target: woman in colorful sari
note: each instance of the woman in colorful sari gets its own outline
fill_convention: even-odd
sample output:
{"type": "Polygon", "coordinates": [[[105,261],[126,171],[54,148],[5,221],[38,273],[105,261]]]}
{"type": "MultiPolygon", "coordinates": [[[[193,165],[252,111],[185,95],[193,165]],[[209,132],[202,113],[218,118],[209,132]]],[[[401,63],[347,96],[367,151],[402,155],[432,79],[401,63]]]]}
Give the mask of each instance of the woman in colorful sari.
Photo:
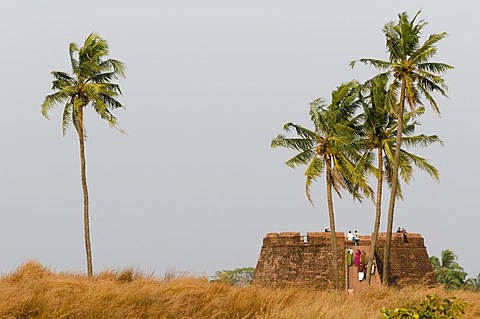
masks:
{"type": "Polygon", "coordinates": [[[355,254],[355,258],[354,263],[356,267],[359,267],[361,263],[361,252],[358,248],[355,254]]]}

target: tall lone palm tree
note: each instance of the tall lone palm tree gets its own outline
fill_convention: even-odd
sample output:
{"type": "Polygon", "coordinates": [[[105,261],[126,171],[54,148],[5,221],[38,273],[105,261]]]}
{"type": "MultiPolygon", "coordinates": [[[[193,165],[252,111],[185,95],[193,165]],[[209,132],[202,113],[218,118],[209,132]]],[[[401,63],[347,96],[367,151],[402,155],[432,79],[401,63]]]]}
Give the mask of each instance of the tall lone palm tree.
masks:
{"type": "MultiPolygon", "coordinates": [[[[395,148],[395,152],[392,173],[392,186],[397,184],[400,159],[403,127],[403,115],[406,102],[413,112],[420,103],[422,95],[429,103],[436,113],[440,113],[438,106],[431,93],[435,91],[446,97],[447,86],[440,74],[454,68],[448,64],[429,61],[437,54],[436,44],[447,36],[447,33],[431,34],[423,44],[420,43],[421,31],[427,24],[425,20],[416,21],[420,11],[410,21],[407,12],[399,14],[397,23],[390,22],[385,25],[383,31],[386,38],[386,45],[389,56],[389,61],[368,58],[350,62],[352,67],[358,62],[373,66],[378,69],[384,71],[383,75],[391,78],[390,88],[391,94],[399,96],[398,102],[392,111],[396,116],[398,121],[395,148]]],[[[393,228],[393,221],[397,187],[391,187],[388,215],[386,243],[384,253],[383,280],[384,286],[389,284],[390,247],[393,228]]]]}
{"type": "MultiPolygon", "coordinates": [[[[366,151],[362,157],[368,161],[372,152],[376,151],[377,155],[377,167],[371,166],[370,169],[377,180],[376,200],[375,201],[376,210],[374,228],[372,233],[371,248],[368,258],[367,264],[373,267],[373,262],[377,244],[381,215],[381,207],[383,188],[383,181],[385,178],[390,188],[391,187],[392,167],[396,136],[397,124],[395,117],[388,113],[388,106],[389,102],[386,78],[378,78],[364,85],[364,89],[368,94],[367,98],[361,97],[363,109],[361,131],[363,147],[366,151]]],[[[409,112],[404,114],[403,118],[404,124],[402,142],[405,145],[413,147],[426,146],[436,143],[443,143],[436,135],[413,135],[418,124],[414,118],[424,113],[424,108],[422,107],[417,109],[415,113],[409,112]]],[[[399,166],[401,178],[407,183],[412,179],[413,173],[412,164],[426,172],[437,181],[439,176],[437,169],[433,166],[425,159],[402,149],[401,152],[401,160],[399,166]]],[[[401,197],[401,185],[397,182],[397,197],[401,197]]],[[[367,283],[370,284],[371,274],[371,268],[367,273],[367,283]]]]}
{"type": "Polygon", "coordinates": [[[363,176],[354,176],[355,166],[353,160],[357,155],[357,150],[352,147],[352,139],[356,134],[356,122],[355,113],[358,106],[358,84],[354,82],[348,82],[338,87],[332,94],[332,101],[329,106],[321,97],[310,104],[310,116],[314,126],[314,130],[307,129],[302,126],[291,123],[284,124],[284,130],[288,132],[294,130],[298,136],[297,138],[288,138],[283,135],[279,135],[271,141],[272,148],[283,147],[300,152],[285,163],[289,166],[295,168],[300,165],[308,165],[305,172],[306,180],[306,194],[309,201],[313,205],[310,188],[313,182],[324,173],[326,181],[326,192],[333,258],[332,265],[334,276],[334,289],[340,289],[339,282],[339,269],[338,264],[339,260],[338,249],[335,227],[335,222],[332,193],[334,189],[341,198],[340,189],[347,189],[358,199],[362,198],[361,191],[368,196],[372,193],[363,176]]]}
{"type": "Polygon", "coordinates": [[[107,42],[95,33],[91,33],[86,39],[83,46],[79,48],[74,42],[69,45],[69,54],[73,75],[60,71],[52,71],[53,78],[52,89],[55,93],[47,95],[41,107],[42,114],[48,118],[48,112],[57,104],[64,103],[62,126],[63,135],[72,123],[78,134],[80,150],[81,174],[84,208],[84,234],[87,262],[87,273],[90,278],[93,274],[89,219],[89,200],[86,176],[85,143],[84,108],[90,105],[101,118],[107,120],[111,126],[115,127],[117,122],[116,118],[110,111],[124,106],[115,98],[122,93],[119,85],[110,81],[125,76],[123,63],[115,59],[107,58],[109,52],[107,42]]]}

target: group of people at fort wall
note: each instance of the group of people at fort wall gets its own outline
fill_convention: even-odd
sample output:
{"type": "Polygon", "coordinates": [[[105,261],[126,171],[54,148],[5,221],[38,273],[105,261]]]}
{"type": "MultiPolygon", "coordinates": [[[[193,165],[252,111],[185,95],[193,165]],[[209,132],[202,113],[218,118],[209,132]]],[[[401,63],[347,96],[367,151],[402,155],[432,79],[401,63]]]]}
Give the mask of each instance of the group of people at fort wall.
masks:
{"type": "MultiPolygon", "coordinates": [[[[347,248],[347,265],[348,267],[353,266],[357,267],[358,279],[359,281],[363,281],[365,278],[365,273],[367,269],[367,256],[365,251],[360,251],[360,249],[358,249],[354,252],[355,251],[351,248],[347,248]]],[[[372,269],[372,275],[375,271],[375,260],[372,269]]]]}

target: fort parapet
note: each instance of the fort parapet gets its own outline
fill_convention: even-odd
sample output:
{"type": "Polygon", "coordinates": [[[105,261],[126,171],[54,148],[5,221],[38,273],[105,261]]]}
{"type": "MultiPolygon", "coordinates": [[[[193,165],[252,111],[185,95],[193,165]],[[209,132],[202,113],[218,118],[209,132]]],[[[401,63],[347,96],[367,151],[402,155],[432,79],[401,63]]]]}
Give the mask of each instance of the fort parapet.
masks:
{"type": "MultiPolygon", "coordinates": [[[[328,289],[333,287],[333,271],[332,267],[333,255],[330,232],[312,232],[302,237],[299,232],[287,232],[285,233],[269,233],[264,237],[261,252],[257,263],[253,282],[264,286],[281,287],[292,285],[328,289]]],[[[408,243],[404,242],[403,234],[394,233],[391,242],[390,273],[390,283],[401,286],[415,284],[434,285],[433,271],[423,239],[420,234],[408,234],[408,243]]],[[[344,233],[337,231],[339,273],[340,283],[343,289],[352,288],[355,284],[352,280],[352,266],[347,266],[346,257],[347,248],[366,250],[369,251],[371,242],[371,236],[360,236],[359,246],[354,246],[354,242],[348,242],[344,233]]],[[[383,264],[383,252],[386,240],[386,233],[380,233],[375,258],[377,268],[378,284],[382,278],[383,264]]]]}

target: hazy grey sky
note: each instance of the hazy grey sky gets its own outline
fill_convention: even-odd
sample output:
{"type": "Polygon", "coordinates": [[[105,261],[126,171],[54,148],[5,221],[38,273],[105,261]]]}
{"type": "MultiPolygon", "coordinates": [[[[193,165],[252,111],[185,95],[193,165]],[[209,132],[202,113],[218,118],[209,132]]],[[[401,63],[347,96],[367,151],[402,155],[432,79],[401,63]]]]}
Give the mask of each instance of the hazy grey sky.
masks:
{"type": "MultiPolygon", "coordinates": [[[[126,108],[115,113],[128,135],[122,135],[89,111],[86,123],[88,138],[86,146],[88,182],[90,190],[94,271],[131,266],[162,275],[167,268],[198,273],[255,265],[265,233],[285,231],[321,231],[328,223],[322,180],[314,190],[315,210],[305,198],[303,170],[292,170],[282,163],[294,154],[284,150],[270,149],[270,142],[288,121],[309,125],[307,104],[319,96],[330,99],[330,92],[342,82],[352,79],[365,80],[375,72],[363,66],[352,70],[347,66],[350,60],[365,57],[386,58],[382,26],[405,10],[412,15],[422,8],[421,17],[430,22],[424,34],[446,31],[451,35],[440,43],[437,60],[454,65],[456,69],[446,75],[450,99],[438,97],[442,119],[428,108],[418,133],[439,134],[446,144],[418,151],[436,165],[441,174],[440,184],[418,171],[414,182],[403,190],[405,199],[397,204],[395,225],[423,234],[430,255],[439,255],[443,249],[452,249],[471,276],[480,272],[476,242],[479,234],[478,197],[479,172],[477,166],[480,109],[475,98],[480,70],[478,59],[479,1],[473,1],[234,1],[42,1],[4,1],[0,15],[1,52],[0,181],[0,272],[9,272],[25,260],[35,259],[56,270],[85,271],[82,219],[82,200],[77,135],[72,128],[64,138],[61,132],[61,105],[52,113],[49,122],[40,114],[40,104],[50,91],[52,70],[69,71],[68,44],[73,41],[81,45],[90,32],[96,31],[110,43],[110,56],[126,62],[127,78],[119,81],[125,96],[121,99],[126,108]]],[[[357,230],[364,235],[372,232],[374,208],[372,202],[354,203],[347,194],[342,201],[334,198],[338,231],[357,230]]]]}

